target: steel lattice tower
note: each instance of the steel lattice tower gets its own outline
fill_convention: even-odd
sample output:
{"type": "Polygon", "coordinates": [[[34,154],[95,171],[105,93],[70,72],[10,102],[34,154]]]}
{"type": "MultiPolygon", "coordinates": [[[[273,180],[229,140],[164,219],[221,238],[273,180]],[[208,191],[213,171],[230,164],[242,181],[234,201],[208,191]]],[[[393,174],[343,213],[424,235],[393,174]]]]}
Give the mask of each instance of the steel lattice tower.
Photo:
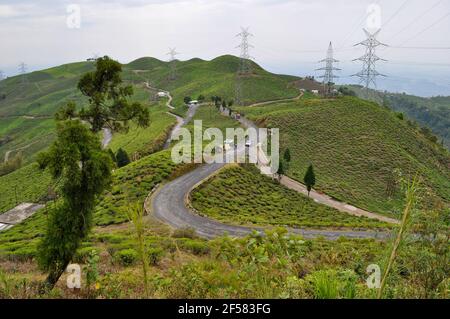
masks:
{"type": "Polygon", "coordinates": [[[23,62],[19,64],[19,72],[21,75],[21,82],[22,86],[25,85],[26,81],[27,81],[25,73],[26,75],[27,71],[27,67],[25,63],[23,62]]]}
{"type": "Polygon", "coordinates": [[[382,61],[387,61],[381,58],[376,55],[375,51],[378,46],[387,46],[376,39],[376,37],[381,30],[381,29],[373,33],[368,32],[365,28],[363,30],[367,36],[367,39],[355,45],[362,45],[366,47],[366,51],[364,55],[352,61],[363,61],[363,67],[361,71],[353,75],[360,78],[360,84],[363,84],[366,89],[366,94],[368,98],[370,85],[372,84],[376,89],[376,76],[386,76],[376,71],[376,62],[381,60],[382,61]]]}
{"type": "Polygon", "coordinates": [[[170,65],[170,69],[169,80],[175,80],[177,76],[176,61],[177,63],[176,56],[180,53],[176,52],[176,48],[170,48],[170,51],[166,54],[170,56],[169,61],[170,65]]]}
{"type": "Polygon", "coordinates": [[[330,41],[329,46],[327,52],[327,57],[319,62],[320,63],[325,63],[325,66],[321,68],[317,69],[318,70],[325,71],[324,75],[323,75],[318,78],[323,78],[324,92],[325,95],[329,95],[331,92],[332,88],[334,84],[334,79],[339,77],[334,74],[334,71],[338,71],[342,69],[334,67],[334,63],[340,62],[338,60],[334,59],[333,54],[333,49],[332,44],[330,41]]]}
{"type": "Polygon", "coordinates": [[[2,86],[3,86],[1,82],[1,81],[5,79],[5,76],[3,71],[1,69],[0,72],[0,93],[3,93],[1,92],[2,90],[2,86]]]}
{"type": "Polygon", "coordinates": [[[248,32],[249,28],[245,28],[241,27],[241,32],[235,36],[241,38],[241,43],[235,48],[240,48],[241,52],[240,55],[239,68],[237,73],[236,92],[235,91],[236,99],[236,105],[242,105],[243,99],[243,87],[242,78],[247,76],[251,74],[251,60],[252,58],[249,53],[249,48],[254,48],[249,42],[249,38],[254,35],[248,32]]]}

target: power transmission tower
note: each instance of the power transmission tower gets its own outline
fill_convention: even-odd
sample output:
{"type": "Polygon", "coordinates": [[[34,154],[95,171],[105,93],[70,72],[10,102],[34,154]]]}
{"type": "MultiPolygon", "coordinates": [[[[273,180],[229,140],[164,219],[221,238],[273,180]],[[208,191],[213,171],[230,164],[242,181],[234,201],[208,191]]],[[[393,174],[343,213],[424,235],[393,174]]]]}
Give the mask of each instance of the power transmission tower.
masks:
{"type": "Polygon", "coordinates": [[[367,39],[355,45],[362,45],[366,47],[366,51],[364,55],[352,61],[363,61],[363,67],[361,71],[353,75],[360,78],[360,84],[363,84],[366,90],[366,97],[369,98],[369,89],[372,84],[376,89],[376,76],[386,76],[376,71],[376,62],[381,60],[382,61],[388,61],[377,56],[375,52],[378,46],[387,46],[376,39],[376,37],[381,30],[380,29],[373,33],[368,32],[366,29],[363,29],[367,37],[367,39]]]}
{"type": "Polygon", "coordinates": [[[334,67],[334,63],[340,62],[338,60],[334,59],[333,54],[333,49],[332,44],[330,41],[329,45],[326,58],[318,62],[321,63],[325,63],[325,66],[315,70],[319,70],[324,71],[324,75],[318,77],[323,78],[324,92],[325,95],[327,96],[331,95],[333,86],[334,86],[334,79],[339,77],[334,74],[334,71],[340,71],[341,69],[334,67]]]}
{"type": "Polygon", "coordinates": [[[26,75],[27,71],[27,65],[23,62],[19,64],[19,74],[21,74],[21,83],[23,87],[26,83],[27,81],[26,75]]]}
{"type": "Polygon", "coordinates": [[[249,53],[249,48],[254,48],[249,42],[249,38],[254,35],[248,32],[249,28],[245,28],[241,27],[241,32],[235,36],[241,38],[241,43],[235,48],[240,48],[241,51],[240,56],[239,68],[237,73],[236,92],[235,91],[236,99],[236,105],[242,105],[243,101],[243,83],[242,79],[247,76],[251,74],[252,70],[251,69],[251,60],[252,58],[249,53]]]}
{"type": "Polygon", "coordinates": [[[169,61],[170,65],[170,69],[169,80],[175,80],[177,77],[177,70],[176,65],[177,63],[176,56],[180,54],[181,53],[176,52],[176,48],[170,48],[170,51],[166,54],[170,56],[169,61]]]}
{"type": "Polygon", "coordinates": [[[5,78],[4,72],[1,69],[0,72],[0,100],[3,100],[5,97],[6,96],[2,94],[3,83],[2,82],[5,78]]]}

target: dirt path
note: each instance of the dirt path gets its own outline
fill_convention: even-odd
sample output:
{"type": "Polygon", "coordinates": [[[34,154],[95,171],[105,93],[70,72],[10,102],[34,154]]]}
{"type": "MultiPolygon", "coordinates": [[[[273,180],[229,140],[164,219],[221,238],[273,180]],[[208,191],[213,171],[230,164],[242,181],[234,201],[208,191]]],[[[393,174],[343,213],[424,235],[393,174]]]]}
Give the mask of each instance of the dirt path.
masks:
{"type": "Polygon", "coordinates": [[[174,136],[178,133],[181,128],[185,123],[185,120],[181,117],[173,113],[169,112],[166,113],[168,114],[175,117],[177,121],[177,123],[172,130],[170,134],[168,139],[166,141],[163,148],[166,149],[168,149],[169,148],[174,136]]]}
{"type": "Polygon", "coordinates": [[[262,102],[252,104],[247,107],[256,107],[261,106],[278,103],[289,102],[295,101],[300,99],[303,97],[304,93],[302,90],[298,96],[294,98],[284,99],[274,100],[262,102]]]}
{"type": "Polygon", "coordinates": [[[160,92],[164,92],[168,98],[168,100],[166,104],[167,107],[173,110],[174,109],[175,109],[172,104],[173,98],[170,92],[163,90],[150,86],[151,85],[147,82],[144,82],[144,83],[147,88],[147,89],[160,92]]]}
{"type": "MultiPolygon", "coordinates": [[[[37,140],[33,142],[22,147],[16,148],[18,149],[8,150],[9,151],[5,152],[5,156],[4,160],[5,164],[9,159],[10,154],[13,152],[15,152],[27,149],[29,147],[39,142],[41,140],[37,140]]],[[[44,136],[45,137],[48,135],[44,136]]]]}
{"type": "MultiPolygon", "coordinates": [[[[399,224],[400,222],[396,219],[392,218],[379,214],[371,212],[364,210],[343,202],[338,201],[334,199],[327,195],[319,193],[315,190],[311,190],[310,197],[316,202],[336,209],[354,216],[362,217],[366,217],[371,219],[375,219],[384,222],[394,224],[399,224]]],[[[279,182],[286,187],[302,194],[308,197],[308,192],[306,186],[284,175],[279,182]]]]}

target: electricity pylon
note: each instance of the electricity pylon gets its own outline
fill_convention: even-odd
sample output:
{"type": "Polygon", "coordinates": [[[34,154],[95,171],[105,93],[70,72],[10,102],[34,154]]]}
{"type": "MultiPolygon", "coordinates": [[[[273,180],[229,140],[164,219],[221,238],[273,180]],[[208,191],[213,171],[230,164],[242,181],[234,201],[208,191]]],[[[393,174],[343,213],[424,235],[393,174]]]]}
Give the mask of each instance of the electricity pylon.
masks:
{"type": "Polygon", "coordinates": [[[19,73],[21,76],[21,83],[23,87],[26,84],[27,80],[26,78],[27,68],[26,64],[23,62],[19,64],[19,73]]]}
{"type": "Polygon", "coordinates": [[[237,74],[236,88],[235,97],[237,105],[242,105],[243,101],[243,86],[242,79],[247,76],[251,74],[251,60],[252,58],[249,53],[249,48],[254,48],[249,42],[249,37],[254,35],[248,32],[249,28],[245,28],[241,27],[241,32],[235,36],[241,38],[241,43],[235,48],[240,48],[241,52],[240,55],[239,68],[237,74]]]}
{"type": "Polygon", "coordinates": [[[341,69],[334,67],[334,63],[340,62],[338,60],[334,59],[333,54],[333,49],[332,44],[330,41],[329,45],[326,58],[318,62],[321,63],[325,63],[325,66],[321,68],[317,69],[318,70],[325,71],[323,75],[318,77],[323,79],[324,93],[324,95],[328,96],[331,95],[333,86],[334,86],[334,79],[339,77],[334,74],[334,71],[340,71],[341,69]]]}
{"type": "Polygon", "coordinates": [[[175,80],[177,77],[177,72],[176,65],[177,59],[176,61],[176,56],[179,55],[175,48],[170,48],[170,51],[166,54],[170,56],[169,60],[170,66],[169,80],[175,80]]]}
{"type": "Polygon", "coordinates": [[[5,77],[4,73],[1,69],[0,72],[0,100],[4,98],[5,97],[1,94],[2,92],[2,86],[3,86],[1,82],[3,82],[1,81],[5,79],[5,77]]]}
{"type": "Polygon", "coordinates": [[[376,62],[381,60],[382,61],[387,61],[381,58],[376,55],[375,51],[378,46],[387,46],[376,39],[376,37],[379,33],[382,30],[380,29],[373,33],[368,32],[365,28],[363,30],[367,36],[367,39],[359,43],[355,44],[355,46],[362,45],[366,47],[366,51],[364,55],[352,61],[363,61],[363,66],[361,71],[353,75],[360,78],[360,84],[363,84],[366,90],[366,97],[369,98],[369,89],[372,83],[375,89],[376,87],[376,76],[386,76],[376,71],[376,62]]]}

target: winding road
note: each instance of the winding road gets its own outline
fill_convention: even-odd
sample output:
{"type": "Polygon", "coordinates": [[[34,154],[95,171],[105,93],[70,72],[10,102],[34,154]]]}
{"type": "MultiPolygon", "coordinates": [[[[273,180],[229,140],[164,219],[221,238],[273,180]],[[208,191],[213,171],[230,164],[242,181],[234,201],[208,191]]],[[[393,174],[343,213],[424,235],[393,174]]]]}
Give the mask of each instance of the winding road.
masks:
{"type": "MultiPolygon", "coordinates": [[[[197,214],[189,208],[189,196],[192,190],[224,168],[228,164],[215,163],[211,164],[205,164],[182,176],[160,187],[152,195],[147,197],[144,206],[148,213],[165,223],[175,228],[193,228],[199,236],[210,239],[219,236],[227,234],[234,237],[240,237],[245,236],[255,231],[263,232],[266,227],[251,227],[225,224],[197,214]]],[[[350,230],[308,229],[298,229],[288,228],[289,232],[301,235],[306,238],[322,237],[333,240],[340,237],[355,238],[366,238],[385,239],[390,236],[389,232],[362,230],[364,231],[350,230]]],[[[368,212],[344,203],[339,202],[325,195],[312,191],[312,198],[317,202],[356,216],[363,216],[397,224],[397,220],[373,213],[368,212]]],[[[303,185],[287,177],[281,180],[283,185],[304,194],[305,189],[303,185]]],[[[185,120],[174,128],[173,133],[183,125],[189,122],[195,114],[196,108],[190,109],[185,120]]],[[[244,118],[240,118],[241,124],[246,127],[254,127],[257,125],[244,118]]],[[[170,145],[172,133],[166,144],[170,145]]],[[[238,153],[245,150],[240,149],[238,153]]]]}

